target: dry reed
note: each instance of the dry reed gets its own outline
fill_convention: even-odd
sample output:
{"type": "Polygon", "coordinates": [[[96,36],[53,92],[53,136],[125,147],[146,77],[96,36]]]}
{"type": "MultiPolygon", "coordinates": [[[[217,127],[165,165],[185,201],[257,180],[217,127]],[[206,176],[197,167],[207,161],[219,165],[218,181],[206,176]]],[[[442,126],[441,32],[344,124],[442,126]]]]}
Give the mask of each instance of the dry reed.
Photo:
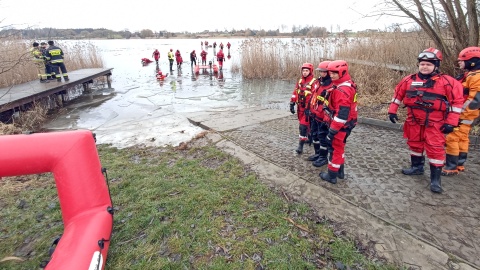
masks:
{"type": "MultiPolygon", "coordinates": [[[[284,39],[248,39],[241,44],[241,68],[242,76],[247,79],[296,79],[300,74],[300,67],[302,63],[309,62],[317,66],[319,62],[326,60],[343,59],[349,61],[349,72],[358,86],[359,97],[360,115],[385,119],[387,114],[387,109],[393,95],[394,88],[404,75],[417,72],[417,62],[416,57],[420,51],[433,45],[425,35],[418,33],[381,33],[379,34],[357,37],[321,38],[311,38],[292,39],[288,41],[284,39]],[[391,69],[392,65],[404,68],[404,72],[391,69]]],[[[401,110],[401,117],[405,112],[401,110]]]]}
{"type": "MultiPolygon", "coordinates": [[[[30,52],[33,41],[27,41],[10,37],[8,38],[0,39],[1,50],[0,57],[0,88],[6,87],[23,83],[38,79],[37,70],[33,62],[30,52]]],[[[58,42],[57,46],[61,48],[64,52],[64,59],[66,67],[69,72],[80,69],[87,68],[98,68],[103,67],[103,60],[97,52],[96,47],[92,44],[81,42],[76,43],[70,46],[58,42]]],[[[17,134],[23,132],[37,130],[46,119],[48,110],[45,105],[35,104],[27,111],[22,113],[17,117],[12,118],[13,124],[8,124],[0,123],[0,134],[17,134]]]]}
{"type": "MultiPolygon", "coordinates": [[[[26,41],[19,39],[0,39],[1,50],[0,57],[0,88],[23,83],[38,79],[37,70],[32,60],[30,49],[34,41],[26,41]]],[[[56,42],[56,46],[60,47],[64,52],[65,64],[69,72],[80,69],[87,68],[96,68],[103,67],[103,61],[99,54],[98,54],[94,45],[87,43],[80,42],[70,46],[61,42],[56,42]]]]}

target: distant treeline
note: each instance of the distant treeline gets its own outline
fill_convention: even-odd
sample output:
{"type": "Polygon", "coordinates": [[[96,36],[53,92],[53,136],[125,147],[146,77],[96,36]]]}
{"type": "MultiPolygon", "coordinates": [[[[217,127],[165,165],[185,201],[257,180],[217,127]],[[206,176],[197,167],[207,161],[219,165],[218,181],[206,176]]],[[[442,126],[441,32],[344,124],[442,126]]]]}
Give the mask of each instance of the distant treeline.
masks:
{"type": "MultiPolygon", "coordinates": [[[[182,37],[197,38],[212,36],[244,36],[248,37],[257,36],[298,36],[321,37],[325,37],[330,34],[325,27],[319,27],[308,26],[304,27],[292,27],[292,32],[282,32],[281,34],[279,29],[275,30],[254,30],[254,29],[223,31],[204,31],[195,33],[191,32],[171,32],[164,30],[158,31],[154,31],[150,29],[146,29],[136,32],[132,32],[126,29],[122,31],[115,31],[103,28],[97,29],[90,28],[68,29],[43,28],[39,29],[4,29],[0,30],[0,38],[11,37],[13,36],[25,39],[36,40],[45,39],[43,40],[54,39],[92,39],[96,38],[107,39],[119,39],[142,38],[159,38],[182,37]]],[[[347,30],[343,32],[351,32],[347,30]]]]}

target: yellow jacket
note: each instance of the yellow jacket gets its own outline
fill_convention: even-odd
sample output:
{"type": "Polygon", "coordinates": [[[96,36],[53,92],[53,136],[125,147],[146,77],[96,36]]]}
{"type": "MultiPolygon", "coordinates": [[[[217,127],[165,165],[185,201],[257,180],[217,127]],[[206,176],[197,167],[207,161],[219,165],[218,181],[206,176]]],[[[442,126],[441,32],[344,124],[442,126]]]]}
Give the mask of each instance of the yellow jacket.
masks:
{"type": "Polygon", "coordinates": [[[168,58],[169,60],[173,60],[174,59],[174,55],[173,52],[169,51],[168,54],[168,58]]]}

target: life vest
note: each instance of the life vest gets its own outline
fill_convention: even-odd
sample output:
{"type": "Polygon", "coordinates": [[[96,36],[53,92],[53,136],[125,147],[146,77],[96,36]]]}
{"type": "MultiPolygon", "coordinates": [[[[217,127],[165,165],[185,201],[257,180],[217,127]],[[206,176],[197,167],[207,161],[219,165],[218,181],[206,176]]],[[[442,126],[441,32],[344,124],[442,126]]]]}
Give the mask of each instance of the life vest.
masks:
{"type": "Polygon", "coordinates": [[[296,89],[295,90],[297,98],[297,103],[299,107],[306,108],[307,106],[307,99],[308,95],[311,95],[312,93],[311,89],[313,84],[316,82],[316,78],[312,78],[312,80],[308,83],[302,83],[304,78],[300,78],[297,84],[300,87],[296,89]]]}

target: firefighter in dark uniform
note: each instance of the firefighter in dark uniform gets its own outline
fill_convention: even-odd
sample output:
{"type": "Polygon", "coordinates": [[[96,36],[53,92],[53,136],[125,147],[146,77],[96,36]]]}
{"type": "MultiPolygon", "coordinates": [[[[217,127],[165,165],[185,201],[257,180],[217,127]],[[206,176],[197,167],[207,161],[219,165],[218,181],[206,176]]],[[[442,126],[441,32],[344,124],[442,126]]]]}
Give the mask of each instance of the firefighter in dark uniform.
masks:
{"type": "Polygon", "coordinates": [[[45,72],[47,76],[47,80],[55,80],[55,74],[56,73],[52,72],[52,67],[50,61],[50,59],[48,55],[47,44],[46,42],[41,42],[40,45],[40,52],[41,50],[43,57],[44,55],[45,72]]]}
{"type": "Polygon", "coordinates": [[[63,75],[64,81],[69,81],[67,70],[64,63],[64,55],[63,50],[56,46],[55,46],[53,41],[48,41],[49,47],[47,50],[47,55],[50,59],[51,67],[52,67],[52,71],[55,72],[57,81],[60,82],[63,75]],[[61,71],[61,76],[60,73],[60,69],[61,71]]]}

